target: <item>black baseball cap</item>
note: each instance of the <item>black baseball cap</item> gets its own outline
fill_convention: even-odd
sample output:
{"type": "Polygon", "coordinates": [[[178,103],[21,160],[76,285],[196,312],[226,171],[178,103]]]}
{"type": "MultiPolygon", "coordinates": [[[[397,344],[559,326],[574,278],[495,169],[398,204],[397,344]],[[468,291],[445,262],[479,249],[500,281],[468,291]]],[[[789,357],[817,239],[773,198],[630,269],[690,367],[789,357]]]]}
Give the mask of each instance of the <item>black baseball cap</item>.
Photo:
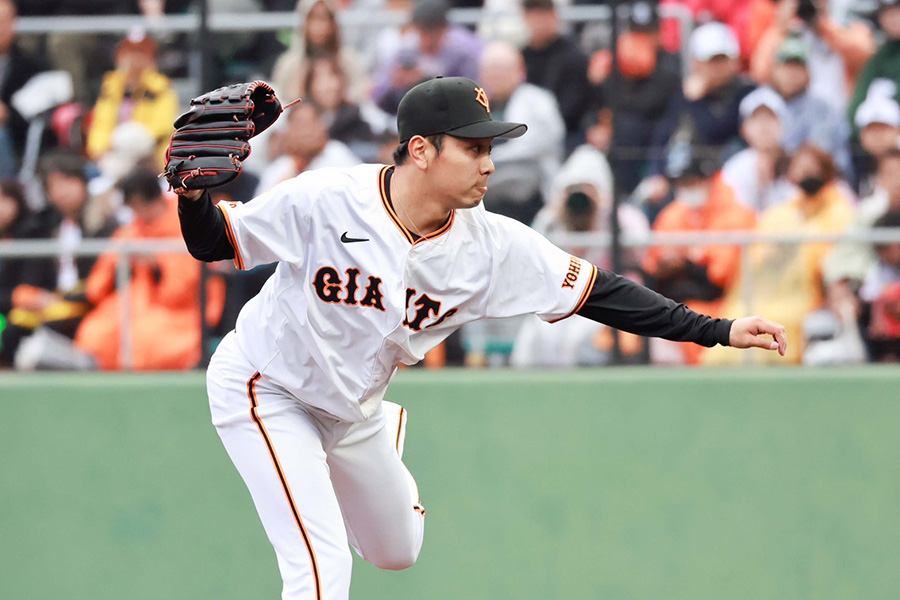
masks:
{"type": "Polygon", "coordinates": [[[492,120],[489,103],[486,92],[473,80],[463,77],[438,77],[419,84],[408,91],[400,101],[397,115],[400,144],[406,143],[415,135],[427,136],[444,133],[461,138],[513,138],[521,136],[528,129],[525,124],[492,120]]]}

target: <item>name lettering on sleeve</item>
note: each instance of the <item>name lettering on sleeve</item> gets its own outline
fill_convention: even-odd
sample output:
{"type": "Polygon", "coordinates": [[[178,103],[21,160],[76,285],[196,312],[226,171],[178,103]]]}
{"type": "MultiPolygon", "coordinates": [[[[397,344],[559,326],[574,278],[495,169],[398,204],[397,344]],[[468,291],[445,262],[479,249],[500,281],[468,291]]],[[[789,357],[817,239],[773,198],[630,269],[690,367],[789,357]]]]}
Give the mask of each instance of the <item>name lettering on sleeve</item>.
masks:
{"type": "Polygon", "coordinates": [[[569,267],[561,286],[563,288],[570,288],[574,289],[574,284],[577,280],[580,272],[581,266],[580,260],[575,257],[570,257],[569,267]]]}

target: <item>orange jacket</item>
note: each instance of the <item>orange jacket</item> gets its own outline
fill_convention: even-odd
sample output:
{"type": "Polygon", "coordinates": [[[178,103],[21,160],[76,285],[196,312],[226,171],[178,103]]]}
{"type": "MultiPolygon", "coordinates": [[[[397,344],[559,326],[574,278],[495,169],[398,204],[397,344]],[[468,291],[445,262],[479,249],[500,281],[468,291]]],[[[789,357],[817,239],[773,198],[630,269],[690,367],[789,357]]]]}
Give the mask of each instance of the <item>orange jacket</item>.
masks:
{"type": "MultiPolygon", "coordinates": [[[[718,173],[712,180],[709,202],[698,209],[691,208],[676,199],[662,210],[653,225],[654,232],[728,231],[741,230],[751,230],[755,227],[756,215],[753,210],[738,202],[731,188],[718,173]]],[[[710,245],[712,246],[667,247],[657,246],[648,248],[643,265],[645,271],[650,275],[657,274],[660,260],[669,257],[683,257],[698,265],[706,267],[709,281],[724,289],[723,297],[739,272],[741,263],[741,250],[739,246],[727,245],[710,245]]],[[[722,299],[713,301],[688,300],[686,304],[691,310],[716,317],[721,315],[722,299]]],[[[694,364],[702,347],[686,343],[683,347],[688,362],[694,364]]]]}
{"type": "MultiPolygon", "coordinates": [[[[201,328],[198,290],[202,266],[186,252],[175,254],[164,254],[132,258],[131,271],[132,275],[128,290],[131,345],[131,365],[134,370],[157,370],[186,369],[195,366],[201,358],[201,328]]],[[[85,293],[95,307],[82,321],[75,338],[76,345],[93,355],[102,370],[115,370],[123,368],[120,350],[121,322],[120,294],[115,290],[117,255],[111,253],[100,256],[87,280],[85,293]]],[[[176,201],[167,197],[167,213],[152,223],[134,222],[117,230],[112,239],[124,240],[181,238],[176,201]]],[[[208,286],[206,318],[214,321],[220,316],[224,300],[224,286],[220,279],[211,279],[208,286]]]]}
{"type": "MultiPolygon", "coordinates": [[[[753,210],[737,201],[733,190],[724,181],[718,173],[712,181],[709,203],[698,209],[690,208],[676,199],[661,211],[654,223],[653,230],[659,232],[720,231],[741,230],[751,230],[755,227],[756,216],[753,210]]],[[[648,248],[644,262],[644,270],[651,274],[657,273],[659,260],[663,257],[674,254],[684,256],[696,264],[706,267],[710,282],[727,289],[740,267],[740,246],[717,245],[670,248],[656,246],[648,248]]]]}

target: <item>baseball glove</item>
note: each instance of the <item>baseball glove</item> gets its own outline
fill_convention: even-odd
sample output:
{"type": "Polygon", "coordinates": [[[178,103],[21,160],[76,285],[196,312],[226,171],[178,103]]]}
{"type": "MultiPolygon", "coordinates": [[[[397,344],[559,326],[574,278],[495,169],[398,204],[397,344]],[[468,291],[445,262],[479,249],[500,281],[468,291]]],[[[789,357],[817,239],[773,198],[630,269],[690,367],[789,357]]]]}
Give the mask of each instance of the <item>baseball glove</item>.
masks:
{"type": "Polygon", "coordinates": [[[190,109],[175,120],[175,129],[166,152],[165,176],[176,193],[222,186],[235,178],[241,173],[242,162],[250,153],[249,139],[265,130],[279,117],[283,109],[271,86],[261,80],[218,88],[191,100],[190,109]]]}

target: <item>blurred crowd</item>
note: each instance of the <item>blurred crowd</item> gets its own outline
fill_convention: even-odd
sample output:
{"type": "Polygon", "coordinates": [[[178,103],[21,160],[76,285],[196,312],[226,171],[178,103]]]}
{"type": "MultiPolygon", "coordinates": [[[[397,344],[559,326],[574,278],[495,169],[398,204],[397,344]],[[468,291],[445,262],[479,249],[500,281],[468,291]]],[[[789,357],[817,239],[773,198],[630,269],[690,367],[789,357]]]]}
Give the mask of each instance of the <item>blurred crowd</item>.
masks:
{"type": "MultiPolygon", "coordinates": [[[[566,0],[208,0],[210,12],[235,15],[295,10],[294,29],[212,34],[206,42],[213,57],[203,78],[218,85],[259,78],[271,82],[282,101],[305,100],[256,139],[241,178],[212,192],[215,201],[251,201],[254,196],[308,169],[390,161],[396,142],[395,115],[399,100],[411,86],[437,75],[470,77],[484,86],[494,118],[528,123],[525,136],[495,143],[492,156],[497,168],[485,200],[487,209],[518,220],[551,237],[574,233],[610,233],[614,221],[625,239],[638,239],[650,232],[757,232],[775,234],[842,234],[900,228],[900,0],[673,0],[625,2],[621,20],[565,21],[566,0]],[[466,27],[449,18],[454,8],[480,8],[480,21],[466,27]],[[383,24],[341,25],[351,11],[383,24]]],[[[127,260],[128,285],[120,288],[118,255],[86,256],[76,251],[83,239],[180,239],[176,199],[159,176],[173,122],[199,85],[190,67],[198,54],[192,36],[151,28],[120,35],[65,32],[19,35],[16,20],[24,16],[143,15],[143,22],[197,10],[190,0],[0,0],[0,240],[53,240],[53,257],[0,256],[0,366],[22,369],[184,369],[197,367],[272,271],[272,266],[242,273],[226,262],[204,267],[183,252],[133,256],[127,260]],[[129,343],[122,356],[123,318],[129,343]]],[[[858,241],[762,242],[744,247],[720,236],[714,245],[625,247],[615,265],[621,273],[701,312],[721,317],[759,313],[786,325],[791,342],[788,363],[837,364],[900,359],[900,244],[858,241]]],[[[563,366],[635,363],[725,365],[743,360],[729,349],[642,340],[575,316],[553,326],[531,317],[467,326],[427,359],[428,364],[563,366]]],[[[565,248],[607,269],[614,266],[609,250],[596,246],[565,248]]]]}

